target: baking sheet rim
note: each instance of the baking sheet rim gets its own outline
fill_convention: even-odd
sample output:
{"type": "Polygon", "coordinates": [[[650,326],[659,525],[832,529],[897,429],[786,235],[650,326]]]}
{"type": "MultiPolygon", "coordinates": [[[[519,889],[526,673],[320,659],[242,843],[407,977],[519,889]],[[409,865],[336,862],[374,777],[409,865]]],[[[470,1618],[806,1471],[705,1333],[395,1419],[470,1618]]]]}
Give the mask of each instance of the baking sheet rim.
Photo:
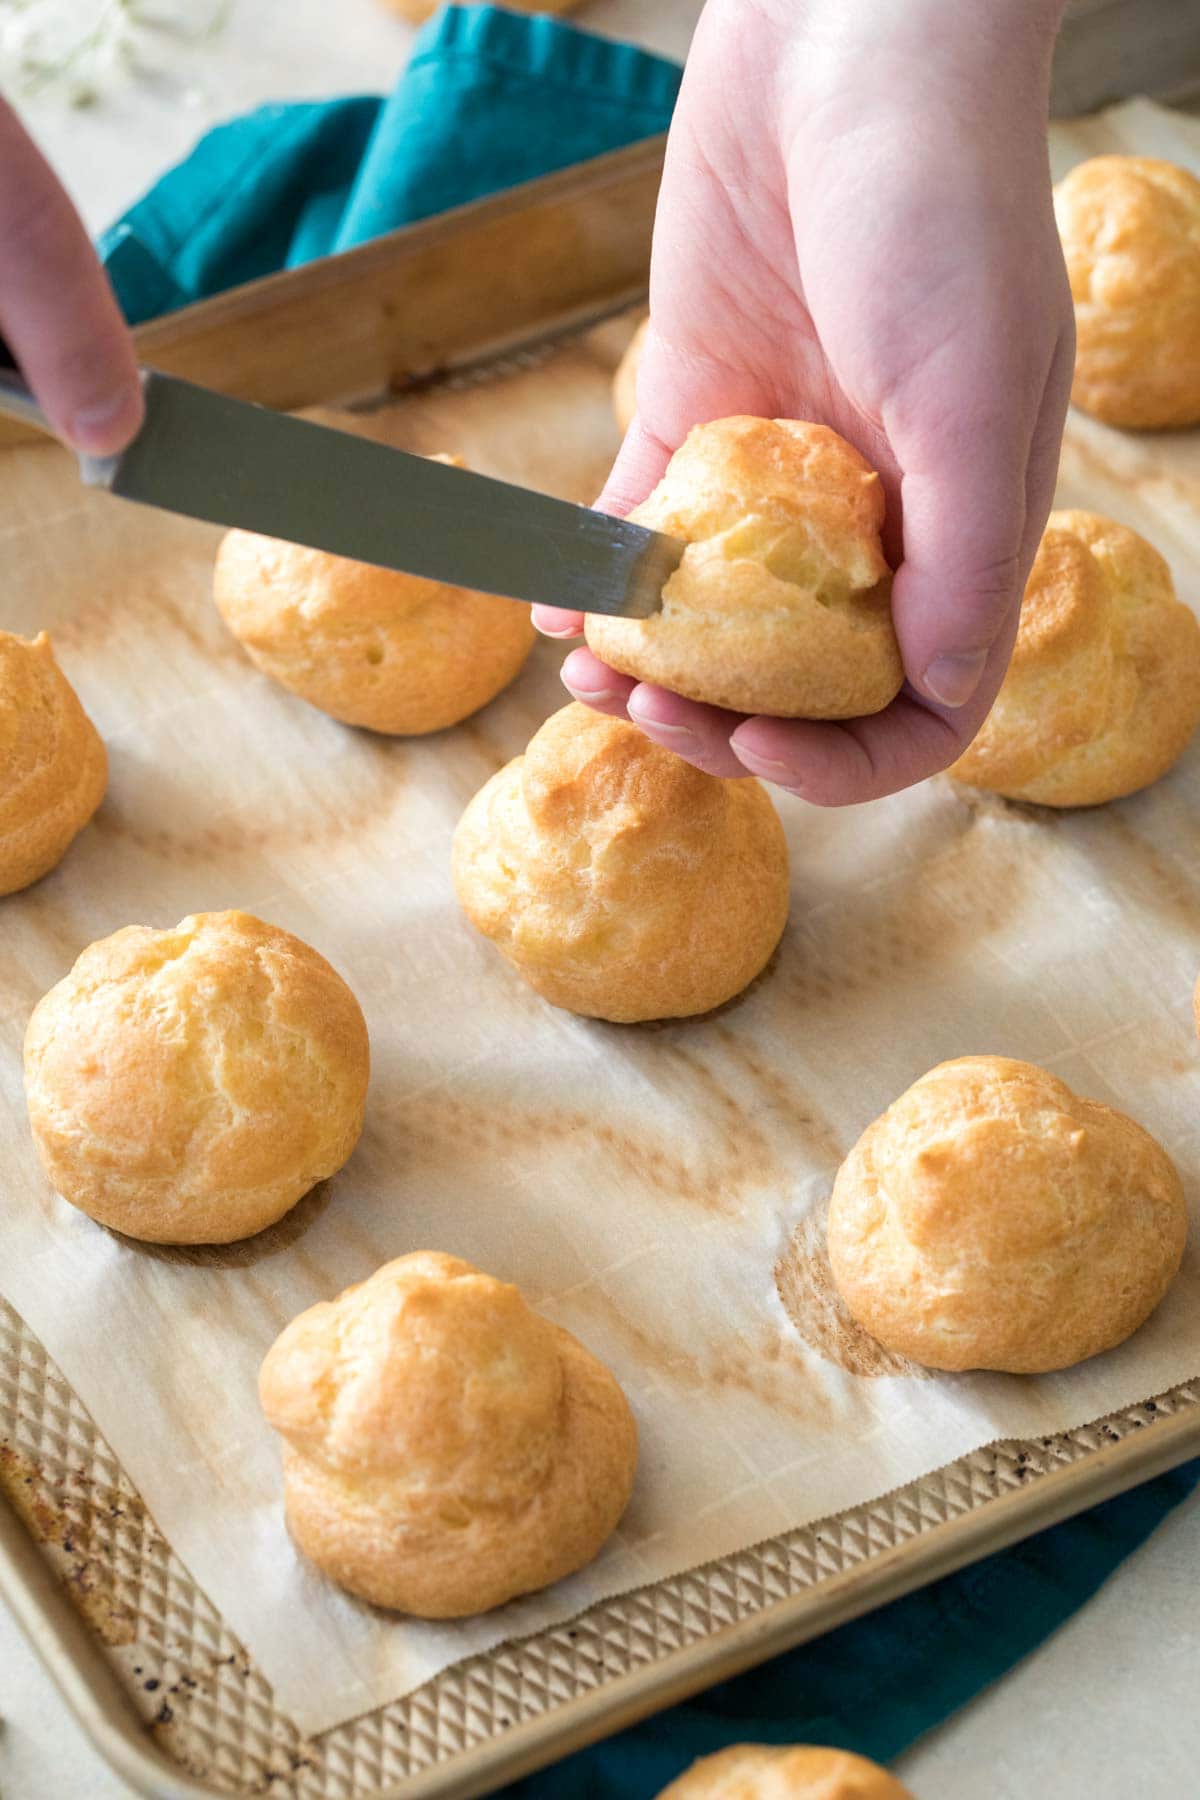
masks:
{"type": "MultiPolygon", "coordinates": [[[[1190,1401],[1184,1408],[872,1556],[800,1592],[586,1691],[379,1793],[384,1800],[470,1800],[978,1560],[1200,1455],[1200,1401],[1190,1401]]],[[[0,1508],[0,1597],[16,1618],[77,1722],[109,1766],[142,1793],[158,1800],[208,1800],[231,1792],[193,1779],[156,1748],[95,1637],[10,1501],[4,1496],[0,1508]]],[[[880,1502],[921,1486],[927,1476],[876,1498],[880,1502]]],[[[953,1471],[968,1459],[962,1458],[930,1473],[953,1471]]],[[[1076,1429],[1090,1429],[1112,1415],[1105,1415],[1076,1429]]],[[[980,1451],[1012,1440],[996,1439],[980,1451]]]]}

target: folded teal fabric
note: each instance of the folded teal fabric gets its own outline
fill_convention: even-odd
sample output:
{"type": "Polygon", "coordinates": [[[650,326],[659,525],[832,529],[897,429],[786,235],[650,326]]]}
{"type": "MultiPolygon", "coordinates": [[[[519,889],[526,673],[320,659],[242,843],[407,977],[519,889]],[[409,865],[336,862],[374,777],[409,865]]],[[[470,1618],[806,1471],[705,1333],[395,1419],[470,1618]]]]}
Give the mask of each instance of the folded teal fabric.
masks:
{"type": "Polygon", "coordinates": [[[682,72],[673,63],[545,17],[512,14],[491,6],[444,8],[418,35],[410,61],[390,96],[266,106],[217,128],[102,236],[99,249],[127,319],[135,324],[255,278],[345,249],[409,223],[663,131],[669,123],[682,72]]]}
{"type": "Polygon", "coordinates": [[[1019,1661],[1062,1624],[1200,1483],[1199,1459],[857,1621],[503,1790],[506,1800],[649,1800],[695,1759],[735,1742],[814,1743],[849,1748],[886,1764],[1019,1661]]]}
{"type": "MultiPolygon", "coordinates": [[[[104,237],[101,251],[128,318],[142,321],[235,284],[344,249],[386,231],[666,129],[681,76],[675,65],[543,17],[520,16],[482,6],[447,8],[419,35],[411,62],[391,95],[266,107],[214,130],[104,237]]],[[[1200,1480],[1196,1462],[833,1634],[507,1790],[522,1800],[646,1800],[694,1758],[735,1740],[836,1743],[887,1761],[1020,1659],[1079,1606],[1200,1480]]]]}

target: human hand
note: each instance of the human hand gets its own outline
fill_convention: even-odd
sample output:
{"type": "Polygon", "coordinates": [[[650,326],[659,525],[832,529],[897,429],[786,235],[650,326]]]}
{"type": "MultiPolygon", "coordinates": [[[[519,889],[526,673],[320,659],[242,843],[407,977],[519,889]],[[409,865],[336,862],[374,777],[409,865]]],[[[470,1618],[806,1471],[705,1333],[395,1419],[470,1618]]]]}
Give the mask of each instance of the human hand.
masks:
{"type": "MultiPolygon", "coordinates": [[[[942,0],[808,0],[709,0],[695,40],[670,136],[652,257],[650,326],[638,379],[638,411],[599,505],[621,514],[645,497],[693,423],[735,413],[817,420],[843,433],[881,473],[889,505],[885,546],[896,568],[892,609],[908,680],[897,700],[878,716],[837,723],[740,717],[628,679],[579,648],[563,664],[571,694],[605,712],[628,715],[656,740],[715,775],[757,774],[821,805],[864,801],[918,781],[953,762],[985,718],[1007,666],[1027,573],[1051,503],[1073,362],[1073,311],[1054,222],[1046,147],[1049,63],[1061,0],[998,0],[990,7],[947,7],[942,0]]],[[[581,616],[535,607],[535,623],[551,636],[575,636],[581,616]]]]}
{"type": "Polygon", "coordinates": [[[104,455],[118,452],[135,434],[142,420],[143,403],[132,341],[103,272],[72,203],[12,111],[0,99],[0,330],[55,431],[81,453],[104,455]]]}

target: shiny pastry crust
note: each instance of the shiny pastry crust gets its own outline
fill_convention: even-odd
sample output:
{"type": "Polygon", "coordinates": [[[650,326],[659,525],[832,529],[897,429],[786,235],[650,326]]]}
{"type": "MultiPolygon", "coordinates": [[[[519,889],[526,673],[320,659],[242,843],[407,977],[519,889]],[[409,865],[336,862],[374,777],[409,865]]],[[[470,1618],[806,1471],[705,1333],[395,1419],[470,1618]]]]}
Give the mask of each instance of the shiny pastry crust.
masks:
{"type": "Polygon", "coordinates": [[[0,896],[13,893],[42,878],[57,865],[76,836],[92,817],[106,792],[107,760],[103,743],[55,659],[49,637],[41,632],[32,642],[0,630],[0,896]]]}
{"type": "Polygon", "coordinates": [[[1135,532],[1099,515],[1078,511],[1052,513],[1027,585],[1012,662],[996,701],[975,740],[949,771],[959,780],[1016,799],[1058,807],[1094,805],[1137,791],[1163,775],[1184,751],[1200,718],[1200,625],[1175,593],[1168,567],[1156,550],[1135,532]]]}
{"type": "Polygon", "coordinates": [[[911,1793],[879,1765],[847,1751],[809,1746],[779,1747],[736,1745],[697,1761],[688,1771],[660,1793],[659,1800],[912,1800],[911,1793]]]}
{"type": "Polygon", "coordinates": [[[1139,1125],[1108,1106],[1079,1098],[1055,1076],[1032,1064],[981,1055],[944,1063],[919,1080],[867,1129],[838,1172],[830,1211],[827,1242],[835,1283],[855,1318],[891,1351],[937,1369],[1036,1373],[1065,1368],[1119,1344],[1140,1326],[1162,1299],[1183,1258],[1188,1212],[1178,1176],[1167,1154],[1139,1125]]]}
{"type": "Polygon", "coordinates": [[[222,1243],[248,1236],[277,1221],[310,1188],[342,1167],[360,1136],[369,1074],[368,1035],[359,1005],[343,979],[309,945],[240,911],[189,916],[171,931],[132,925],[90,946],[34,1010],[25,1040],[25,1087],[34,1140],[50,1181],[62,1196],[96,1220],[137,1239],[174,1243],[222,1243]]]}
{"type": "MultiPolygon", "coordinates": [[[[454,725],[487,704],[520,672],[535,639],[528,606],[503,598],[383,569],[235,529],[221,541],[214,576],[214,599],[223,619],[258,667],[281,685],[341,722],[392,735],[422,735],[454,725]]],[[[461,458],[436,458],[462,467],[461,458]]]]}
{"type": "Polygon", "coordinates": [[[687,543],[683,561],[664,587],[662,612],[644,621],[589,615],[586,640],[598,658],[616,670],[688,697],[745,713],[808,718],[847,718],[876,713],[890,703],[900,688],[903,672],[890,611],[891,576],[880,545],[885,501],[878,476],[847,442],[827,427],[797,421],[734,417],[698,425],[675,454],[658,486],[630,517],[687,543]]]}
{"type": "Polygon", "coordinates": [[[1200,179],[1172,163],[1141,156],[1105,155],[1077,165],[1055,188],[1055,208],[1075,306],[1077,349],[1072,399],[1077,406],[1113,425],[1135,428],[1179,427],[1200,422],[1200,179]]]}
{"type": "Polygon", "coordinates": [[[468,805],[454,837],[453,872],[458,897],[468,918],[547,1000],[577,1013],[622,1022],[690,1015],[707,1011],[739,993],[764,967],[782,934],[788,907],[787,849],[782,827],[766,791],[754,780],[724,781],[703,773],[648,740],[635,726],[575,703],[551,717],[520,756],[495,775],[468,805]]]}
{"type": "Polygon", "coordinates": [[[297,1546],[333,1581],[377,1605],[431,1619],[481,1613],[567,1576],[592,1559],[615,1528],[631,1494],[637,1454],[635,1421],[615,1377],[574,1338],[530,1309],[518,1290],[451,1256],[419,1251],[386,1264],[365,1282],[299,1315],[277,1339],[262,1367],[259,1392],[268,1422],[284,1439],[285,1509],[297,1546]]]}
{"type": "Polygon", "coordinates": [[[649,322],[645,317],[639,324],[624,353],[614,375],[612,393],[614,414],[622,433],[627,431],[635,415],[637,402],[636,391],[637,377],[649,322]]]}

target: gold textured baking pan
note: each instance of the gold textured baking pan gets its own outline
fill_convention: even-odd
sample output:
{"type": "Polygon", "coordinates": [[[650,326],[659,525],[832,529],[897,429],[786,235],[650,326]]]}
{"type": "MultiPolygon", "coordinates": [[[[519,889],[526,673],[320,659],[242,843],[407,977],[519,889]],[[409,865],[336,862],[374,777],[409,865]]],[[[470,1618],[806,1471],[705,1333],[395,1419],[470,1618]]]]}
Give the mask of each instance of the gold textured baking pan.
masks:
{"type": "MultiPolygon", "coordinates": [[[[163,1538],[84,1409],[18,1315],[0,1304],[0,1483],[12,1505],[0,1504],[0,1586],[85,1728],[125,1781],[152,1796],[272,1793],[300,1800],[476,1795],[1200,1452],[1200,1380],[1051,1439],[993,1444],[882,1498],[596,1607],[569,1623],[456,1664],[404,1699],[307,1741],[275,1706],[269,1686],[163,1538]]],[[[275,405],[341,404],[423,381],[445,389],[445,406],[499,358],[522,361],[635,301],[645,289],[647,249],[662,148],[657,140],[392,236],[338,260],[273,278],[158,323],[141,333],[142,354],[165,367],[275,405]]]]}
{"type": "Polygon", "coordinates": [[[699,1569],[601,1604],[568,1624],[459,1663],[400,1701],[306,1741],[274,1706],[269,1687],[158,1532],[83,1408],[16,1313],[0,1304],[0,1463],[11,1506],[0,1505],[0,1589],[96,1747],[135,1789],[163,1800],[214,1794],[279,1794],[302,1800],[466,1800],[1174,1466],[1200,1452],[1200,1380],[1065,1434],[987,1446],[895,1492],[699,1569]]]}

